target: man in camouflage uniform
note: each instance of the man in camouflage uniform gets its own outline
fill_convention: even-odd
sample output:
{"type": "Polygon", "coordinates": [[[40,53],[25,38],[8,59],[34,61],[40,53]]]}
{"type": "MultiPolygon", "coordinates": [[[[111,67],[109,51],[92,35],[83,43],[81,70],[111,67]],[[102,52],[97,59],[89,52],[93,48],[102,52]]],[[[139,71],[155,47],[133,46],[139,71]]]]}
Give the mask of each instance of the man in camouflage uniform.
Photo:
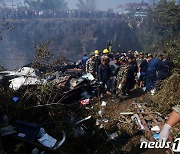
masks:
{"type": "Polygon", "coordinates": [[[91,52],[90,57],[86,62],[86,73],[91,73],[94,77],[96,73],[95,70],[95,57],[93,52],[92,54],[91,52]]]}
{"type": "Polygon", "coordinates": [[[121,67],[118,72],[117,79],[117,87],[116,94],[119,98],[123,99],[124,95],[125,97],[126,92],[127,78],[129,66],[128,65],[126,62],[126,61],[125,57],[123,57],[120,59],[121,67]]]}

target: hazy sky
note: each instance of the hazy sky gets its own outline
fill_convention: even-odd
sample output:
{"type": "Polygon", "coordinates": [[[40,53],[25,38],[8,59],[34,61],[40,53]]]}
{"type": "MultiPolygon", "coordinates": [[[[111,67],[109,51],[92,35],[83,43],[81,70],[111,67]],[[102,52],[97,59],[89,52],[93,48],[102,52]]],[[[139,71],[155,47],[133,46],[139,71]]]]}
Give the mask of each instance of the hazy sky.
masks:
{"type": "MultiPolygon", "coordinates": [[[[125,4],[131,2],[140,2],[145,1],[143,2],[148,2],[151,0],[95,0],[97,5],[97,9],[100,10],[115,9],[117,5],[121,4],[125,4]]],[[[77,9],[76,3],[77,5],[78,1],[79,0],[66,0],[68,3],[68,7],[71,9],[77,9]]],[[[23,4],[24,0],[13,0],[15,4],[16,1],[16,4],[23,4]]],[[[4,1],[9,1],[11,4],[12,0],[6,0],[4,1]]],[[[82,0],[84,1],[86,0],[82,0]]]]}
{"type": "MultiPolygon", "coordinates": [[[[96,0],[97,5],[97,9],[105,10],[111,8],[113,9],[116,8],[117,5],[122,4],[123,4],[131,2],[142,2],[143,0],[96,0]]],[[[78,0],[66,0],[68,3],[69,8],[73,8],[74,10],[76,7],[77,2],[78,4],[78,0]]],[[[149,2],[149,0],[145,0],[143,1],[145,2],[149,2]]]]}

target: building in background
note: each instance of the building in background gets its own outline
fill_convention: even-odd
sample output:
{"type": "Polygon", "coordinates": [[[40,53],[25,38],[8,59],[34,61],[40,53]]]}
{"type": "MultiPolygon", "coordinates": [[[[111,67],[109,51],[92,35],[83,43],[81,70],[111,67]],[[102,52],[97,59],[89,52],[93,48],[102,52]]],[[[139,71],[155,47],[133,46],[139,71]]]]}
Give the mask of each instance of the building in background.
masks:
{"type": "Polygon", "coordinates": [[[126,13],[132,14],[136,16],[145,16],[147,15],[147,11],[150,6],[147,2],[142,2],[140,3],[128,3],[124,5],[117,5],[116,9],[116,13],[117,12],[120,14],[128,14],[126,13]]]}

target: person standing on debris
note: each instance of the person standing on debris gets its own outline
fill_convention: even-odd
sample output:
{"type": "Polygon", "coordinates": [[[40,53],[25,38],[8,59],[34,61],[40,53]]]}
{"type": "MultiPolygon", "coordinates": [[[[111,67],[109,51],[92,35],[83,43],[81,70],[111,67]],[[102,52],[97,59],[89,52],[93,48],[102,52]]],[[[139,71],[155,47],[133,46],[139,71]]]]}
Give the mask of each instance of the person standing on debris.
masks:
{"type": "Polygon", "coordinates": [[[127,82],[128,70],[129,70],[128,66],[126,62],[126,58],[125,57],[121,57],[120,59],[121,67],[118,72],[117,77],[117,84],[116,95],[121,99],[123,99],[124,95],[125,96],[127,89],[127,84],[128,80],[127,82]]]}
{"type": "Polygon", "coordinates": [[[136,60],[136,62],[139,58],[139,52],[137,51],[134,52],[134,57],[136,60]]]}
{"type": "Polygon", "coordinates": [[[95,50],[94,55],[95,53],[95,61],[94,59],[95,63],[95,77],[97,80],[98,74],[98,68],[101,63],[101,59],[100,54],[98,50],[95,50]]]}
{"type": "Polygon", "coordinates": [[[141,62],[141,63],[138,69],[138,73],[139,75],[138,76],[139,80],[138,78],[139,82],[139,86],[141,89],[143,85],[143,83],[145,87],[146,77],[148,65],[148,62],[146,58],[141,62]]]}
{"type": "Polygon", "coordinates": [[[115,58],[116,56],[119,60],[120,56],[121,56],[119,51],[117,51],[115,55],[115,58]]]}
{"type": "Polygon", "coordinates": [[[131,58],[132,56],[132,60],[133,60],[130,65],[132,66],[130,67],[133,67],[135,75],[134,73],[135,77],[136,75],[135,81],[136,85],[135,83],[135,89],[138,85],[138,79],[137,75],[138,71],[138,65],[139,57],[139,53],[140,52],[136,51],[135,51],[133,56],[133,54],[129,54],[127,57],[128,60],[130,56],[131,58]]]}
{"type": "Polygon", "coordinates": [[[153,56],[153,58],[157,58],[157,53],[154,53],[153,56]]]}
{"type": "Polygon", "coordinates": [[[129,50],[127,55],[133,55],[132,51],[130,50],[129,50]]]}
{"type": "Polygon", "coordinates": [[[86,65],[86,73],[91,73],[94,77],[95,75],[95,58],[94,53],[91,53],[90,56],[91,57],[87,60],[86,65]]]}
{"type": "Polygon", "coordinates": [[[159,141],[164,141],[165,143],[168,138],[171,127],[175,126],[179,121],[180,123],[180,101],[177,106],[173,107],[173,110],[168,119],[161,132],[160,133],[159,137],[159,141]]]}
{"type": "Polygon", "coordinates": [[[108,49],[104,49],[103,51],[103,55],[106,56],[110,55],[109,54],[109,53],[108,49]]]}
{"type": "Polygon", "coordinates": [[[138,69],[136,60],[135,60],[133,55],[129,55],[128,58],[128,63],[129,67],[127,79],[128,83],[127,81],[127,92],[125,93],[129,94],[131,89],[133,89],[135,85],[136,82],[135,77],[137,74],[138,69]]]}
{"type": "Polygon", "coordinates": [[[137,63],[138,68],[144,59],[144,53],[140,52],[139,57],[136,59],[137,63]]]}
{"type": "Polygon", "coordinates": [[[100,84],[101,88],[100,87],[101,93],[110,92],[110,81],[112,74],[111,69],[109,65],[109,58],[107,56],[103,56],[102,59],[100,66],[98,68],[98,80],[100,84]],[[105,87],[106,85],[107,89],[105,87]]]}
{"type": "Polygon", "coordinates": [[[158,56],[160,60],[157,68],[157,73],[158,71],[157,78],[159,80],[163,80],[167,78],[169,76],[170,72],[170,65],[171,65],[169,61],[166,59],[165,59],[163,54],[161,54],[158,56]]]}
{"type": "Polygon", "coordinates": [[[147,59],[149,54],[147,53],[144,54],[144,59],[147,59]]]}
{"type": "Polygon", "coordinates": [[[113,92],[114,93],[116,89],[116,82],[117,84],[116,80],[118,72],[120,68],[119,57],[114,57],[114,60],[110,62],[110,66],[112,73],[111,88],[111,92],[113,92]]]}
{"type": "Polygon", "coordinates": [[[88,59],[87,54],[84,54],[84,55],[81,61],[83,69],[85,70],[86,66],[86,63],[88,59]]]}
{"type": "Polygon", "coordinates": [[[155,88],[156,76],[157,67],[159,63],[159,59],[157,58],[153,58],[153,57],[150,53],[148,56],[147,62],[148,61],[147,75],[146,78],[146,91],[153,90],[155,88]]]}

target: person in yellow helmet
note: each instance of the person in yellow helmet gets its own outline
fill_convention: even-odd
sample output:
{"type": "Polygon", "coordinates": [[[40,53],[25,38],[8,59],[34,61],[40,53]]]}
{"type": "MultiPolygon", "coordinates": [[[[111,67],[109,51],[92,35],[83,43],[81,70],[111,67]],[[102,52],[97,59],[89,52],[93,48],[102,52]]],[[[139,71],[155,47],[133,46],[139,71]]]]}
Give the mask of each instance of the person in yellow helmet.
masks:
{"type": "Polygon", "coordinates": [[[94,51],[95,56],[98,55],[99,55],[99,51],[97,50],[94,51]]]}
{"type": "Polygon", "coordinates": [[[97,50],[94,51],[95,57],[95,76],[94,76],[97,80],[98,68],[101,63],[101,59],[100,52],[97,50]]]}
{"type": "Polygon", "coordinates": [[[108,49],[104,49],[103,52],[103,54],[109,54],[109,53],[108,49]]]}

